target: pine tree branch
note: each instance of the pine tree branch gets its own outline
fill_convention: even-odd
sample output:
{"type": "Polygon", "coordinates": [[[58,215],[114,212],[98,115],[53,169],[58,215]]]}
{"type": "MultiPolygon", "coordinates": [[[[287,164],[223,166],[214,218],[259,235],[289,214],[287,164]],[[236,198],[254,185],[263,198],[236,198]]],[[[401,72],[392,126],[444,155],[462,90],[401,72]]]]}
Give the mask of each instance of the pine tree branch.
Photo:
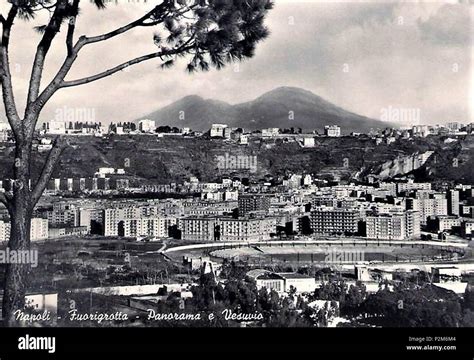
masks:
{"type": "Polygon", "coordinates": [[[72,56],[74,48],[73,47],[74,35],[77,18],[77,14],[79,5],[79,0],[74,0],[73,5],[72,4],[75,15],[69,19],[67,36],[66,37],[66,44],[68,53],[68,57],[72,56]]]}
{"type": "Polygon", "coordinates": [[[3,102],[5,107],[7,118],[16,140],[19,141],[21,136],[21,121],[18,114],[15,101],[12,82],[12,79],[9,62],[9,45],[11,30],[14,20],[18,13],[18,7],[14,5],[10,8],[7,18],[2,20],[2,31],[0,49],[0,81],[2,89],[3,102]]]}
{"type": "Polygon", "coordinates": [[[110,69],[94,75],[79,79],[61,82],[60,88],[66,87],[70,87],[77,86],[93,82],[102,79],[118,72],[128,67],[151,59],[159,57],[174,55],[184,52],[193,48],[193,45],[187,45],[189,46],[180,47],[176,49],[152,53],[130,60],[114,67],[110,69]]]}
{"type": "Polygon", "coordinates": [[[49,153],[37,182],[31,194],[31,206],[33,209],[41,197],[52,175],[54,169],[63,151],[68,147],[69,143],[61,137],[57,137],[54,142],[52,148],[49,153]]]}
{"type": "Polygon", "coordinates": [[[126,25],[104,34],[85,38],[86,44],[90,44],[99,42],[107,40],[124,33],[136,27],[144,25],[144,21],[150,18],[155,14],[159,12],[162,14],[159,19],[155,20],[156,24],[158,24],[163,21],[167,14],[165,10],[171,6],[174,0],[164,0],[163,3],[158,5],[150,11],[143,16],[136,20],[126,25]]]}
{"type": "Polygon", "coordinates": [[[65,10],[69,0],[58,0],[54,9],[53,15],[52,15],[48,24],[45,29],[43,36],[38,45],[33,64],[29,85],[27,105],[25,112],[25,118],[30,110],[31,105],[38,97],[46,57],[48,52],[55,37],[59,31],[65,14],[65,10]]]}

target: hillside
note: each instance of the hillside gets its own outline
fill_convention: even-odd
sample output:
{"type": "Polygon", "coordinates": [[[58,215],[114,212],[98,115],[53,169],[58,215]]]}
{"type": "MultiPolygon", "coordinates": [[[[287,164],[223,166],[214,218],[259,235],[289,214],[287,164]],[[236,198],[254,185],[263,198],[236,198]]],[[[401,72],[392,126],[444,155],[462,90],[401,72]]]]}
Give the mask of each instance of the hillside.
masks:
{"type": "Polygon", "coordinates": [[[353,131],[360,132],[368,132],[372,128],[383,128],[394,125],[354,114],[339,107],[306,90],[290,87],[281,87],[264,94],[256,99],[249,102],[233,105],[220,101],[203,98],[199,96],[188,96],[143,117],[155,120],[157,125],[170,125],[180,127],[189,127],[195,130],[204,131],[208,130],[212,123],[224,123],[234,127],[241,127],[252,130],[270,127],[278,127],[283,128],[298,127],[308,130],[317,130],[322,131],[325,125],[334,124],[341,126],[344,133],[348,134],[353,131]]]}
{"type": "MultiPolygon", "coordinates": [[[[356,138],[347,137],[339,138],[316,138],[316,148],[303,148],[296,142],[289,143],[278,140],[262,141],[254,140],[247,146],[241,146],[221,140],[209,140],[202,138],[189,138],[173,137],[157,138],[153,136],[116,136],[109,139],[82,137],[70,138],[78,147],[68,149],[63,155],[60,165],[55,169],[54,177],[90,177],[101,167],[106,166],[123,168],[135,184],[181,182],[195,175],[203,181],[213,181],[224,175],[228,176],[247,177],[257,180],[268,174],[275,176],[281,176],[293,173],[310,173],[318,177],[330,179],[335,175],[343,179],[364,179],[367,174],[380,172],[381,168],[396,176],[399,162],[394,160],[398,158],[428,151],[434,151],[433,156],[420,168],[413,172],[419,180],[435,182],[454,181],[474,184],[474,136],[470,136],[461,142],[446,144],[439,137],[420,138],[413,141],[398,141],[389,145],[375,145],[374,141],[366,137],[356,138]],[[217,158],[226,154],[256,156],[257,162],[257,171],[253,173],[246,170],[219,169],[217,158]],[[458,167],[452,166],[454,157],[458,159],[458,167]],[[385,164],[395,164],[388,170],[385,164]],[[346,157],[348,167],[343,166],[346,157]]],[[[12,148],[10,147],[0,153],[0,168],[4,170],[2,177],[7,179],[11,174],[12,148]]],[[[34,153],[33,172],[38,173],[45,155],[34,153]]]]}

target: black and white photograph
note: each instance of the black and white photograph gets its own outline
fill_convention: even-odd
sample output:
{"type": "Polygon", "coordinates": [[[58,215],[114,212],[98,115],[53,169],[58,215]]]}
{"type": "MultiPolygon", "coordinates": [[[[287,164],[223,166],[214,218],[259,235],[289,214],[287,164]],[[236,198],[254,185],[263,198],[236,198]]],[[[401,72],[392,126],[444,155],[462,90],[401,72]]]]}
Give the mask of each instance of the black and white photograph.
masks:
{"type": "Polygon", "coordinates": [[[23,355],[56,358],[78,351],[127,352],[191,352],[202,346],[229,353],[230,347],[265,346],[265,351],[298,352],[304,347],[314,353],[376,351],[416,357],[473,358],[474,296],[474,3],[469,0],[410,1],[304,0],[0,0],[0,242],[0,359],[7,360],[23,355]],[[118,336],[105,344],[107,333],[118,336]],[[266,334],[274,341],[262,341],[266,334]]]}

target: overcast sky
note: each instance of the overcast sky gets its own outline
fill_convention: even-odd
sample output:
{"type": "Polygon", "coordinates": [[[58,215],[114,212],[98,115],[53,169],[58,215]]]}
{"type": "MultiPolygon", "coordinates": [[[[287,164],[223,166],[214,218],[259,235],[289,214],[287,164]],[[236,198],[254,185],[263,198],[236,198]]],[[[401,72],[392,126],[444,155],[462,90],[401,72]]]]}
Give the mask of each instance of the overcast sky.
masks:
{"type": "MultiPolygon", "coordinates": [[[[422,123],[432,124],[453,121],[469,122],[474,121],[472,113],[473,95],[472,88],[472,6],[450,2],[371,2],[289,1],[277,0],[275,8],[269,13],[267,24],[271,32],[270,37],[258,47],[255,57],[235,67],[190,75],[185,72],[184,64],[178,64],[173,69],[161,70],[155,60],[134,66],[129,70],[89,85],[60,90],[42,114],[41,121],[53,119],[56,109],[65,107],[94,109],[97,121],[107,122],[133,120],[181,98],[193,94],[234,103],[251,100],[265,92],[280,86],[294,86],[309,90],[331,102],[353,112],[374,118],[380,118],[382,110],[388,108],[419,109],[422,123]]],[[[153,51],[152,29],[145,28],[132,31],[107,43],[91,45],[84,50],[67,79],[72,79],[100,72],[129,59],[153,51]]],[[[96,11],[87,1],[83,0],[82,15],[78,20],[77,34],[96,35],[113,29],[140,16],[158,2],[149,0],[117,0],[117,4],[111,2],[106,11],[96,11]]],[[[32,28],[47,21],[47,13],[32,22],[16,21],[11,43],[11,57],[16,97],[23,105],[32,60],[39,36],[32,28]]],[[[64,59],[65,42],[56,42],[48,58],[46,76],[47,81],[64,59]]],[[[4,15],[6,6],[2,0],[0,11],[4,15]]]]}

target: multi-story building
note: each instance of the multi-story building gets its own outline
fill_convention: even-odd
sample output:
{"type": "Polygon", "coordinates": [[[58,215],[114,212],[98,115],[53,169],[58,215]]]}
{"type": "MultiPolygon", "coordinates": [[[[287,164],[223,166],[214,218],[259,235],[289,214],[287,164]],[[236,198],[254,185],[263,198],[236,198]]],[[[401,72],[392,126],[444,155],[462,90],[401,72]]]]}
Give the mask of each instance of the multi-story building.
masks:
{"type": "Polygon", "coordinates": [[[402,213],[386,214],[382,214],[374,216],[366,216],[366,237],[372,239],[397,240],[401,240],[409,238],[414,238],[420,236],[420,222],[418,212],[414,211],[409,211],[402,213]]]}
{"type": "Polygon", "coordinates": [[[168,233],[169,227],[177,223],[177,218],[164,215],[164,210],[156,206],[123,206],[121,207],[108,208],[103,210],[103,228],[105,236],[136,237],[144,236],[161,237],[167,237],[168,233]]]}
{"type": "Polygon", "coordinates": [[[49,134],[66,134],[66,122],[64,121],[57,120],[53,120],[49,122],[48,131],[49,134]]]}
{"type": "Polygon", "coordinates": [[[224,191],[203,191],[201,194],[201,198],[202,200],[213,201],[238,201],[238,192],[237,190],[233,191],[228,190],[224,191]]]}
{"type": "Polygon", "coordinates": [[[448,215],[448,211],[447,198],[442,198],[436,197],[434,198],[407,198],[406,205],[408,210],[415,210],[420,212],[420,219],[422,225],[426,225],[429,216],[448,215]]]}
{"type": "Polygon", "coordinates": [[[421,232],[421,219],[420,214],[418,211],[412,210],[408,210],[406,211],[405,212],[405,232],[406,238],[417,238],[420,236],[421,232]]]}
{"type": "Polygon", "coordinates": [[[461,205],[460,210],[460,215],[463,217],[474,218],[474,206],[472,205],[461,205]]]}
{"type": "Polygon", "coordinates": [[[473,220],[470,219],[463,222],[461,228],[461,233],[463,237],[470,239],[474,238],[474,220],[473,220]]]}
{"type": "Polygon", "coordinates": [[[377,239],[400,240],[405,239],[405,220],[403,214],[384,214],[376,216],[368,216],[366,219],[366,238],[377,239]]]}
{"type": "Polygon", "coordinates": [[[47,218],[48,222],[52,227],[65,226],[77,226],[78,207],[74,204],[69,204],[61,202],[53,203],[53,208],[47,212],[47,218]]]}
{"type": "Polygon", "coordinates": [[[139,121],[139,131],[146,133],[150,133],[154,132],[156,128],[155,121],[153,120],[148,119],[144,119],[139,121]]]}
{"type": "Polygon", "coordinates": [[[228,126],[225,124],[212,124],[210,131],[210,136],[213,137],[224,137],[225,133],[224,135],[225,130],[228,126]]]}
{"type": "Polygon", "coordinates": [[[279,135],[280,131],[280,129],[278,128],[266,128],[261,130],[261,136],[265,138],[266,137],[274,137],[279,135]]]}
{"type": "Polygon", "coordinates": [[[474,237],[474,220],[467,220],[463,222],[461,226],[461,232],[462,236],[466,238],[471,239],[474,237]]]}
{"type": "Polygon", "coordinates": [[[303,137],[303,147],[307,148],[311,148],[315,146],[315,141],[314,137],[303,137]]]}
{"type": "Polygon", "coordinates": [[[0,220],[0,242],[8,241],[10,237],[10,225],[9,221],[0,220]]]}
{"type": "Polygon", "coordinates": [[[239,194],[238,201],[239,216],[245,216],[252,212],[262,212],[267,213],[271,205],[270,196],[265,194],[247,194],[241,193],[243,194],[239,194]]]}
{"type": "Polygon", "coordinates": [[[261,241],[270,239],[270,234],[275,233],[276,227],[276,220],[272,218],[241,218],[237,219],[231,218],[207,217],[190,217],[179,220],[179,227],[182,232],[182,239],[196,241],[261,241]]]}
{"type": "Polygon", "coordinates": [[[314,292],[316,285],[316,281],[314,277],[296,273],[274,273],[266,270],[258,269],[249,271],[246,275],[249,277],[254,279],[256,283],[257,289],[266,288],[268,291],[273,290],[280,293],[294,290],[298,293],[314,292]]]}
{"type": "Polygon", "coordinates": [[[359,209],[343,208],[327,207],[321,206],[323,207],[317,207],[311,211],[311,227],[314,233],[319,234],[340,234],[349,233],[354,234],[358,232],[358,223],[361,218],[361,213],[359,209]]]}
{"type": "Polygon", "coordinates": [[[324,131],[325,135],[329,137],[337,137],[341,136],[341,129],[339,126],[335,125],[327,125],[326,127],[325,125],[324,131]]]}
{"type": "Polygon", "coordinates": [[[447,194],[448,214],[451,215],[459,216],[460,212],[460,194],[458,190],[452,189],[450,190],[449,190],[447,194]]]}
{"type": "Polygon", "coordinates": [[[431,190],[431,183],[416,183],[411,181],[409,182],[404,182],[396,183],[396,190],[397,194],[406,193],[408,193],[412,191],[423,190],[431,190]]]}
{"type": "Polygon", "coordinates": [[[431,231],[439,232],[450,231],[456,228],[460,228],[462,223],[462,219],[457,216],[436,216],[434,217],[429,217],[427,223],[431,231]]]}
{"type": "MultiPolygon", "coordinates": [[[[48,220],[43,218],[32,218],[30,228],[30,241],[39,241],[48,239],[48,220]]],[[[8,241],[10,236],[11,228],[10,222],[8,220],[0,221],[0,242],[8,241]]]]}
{"type": "Polygon", "coordinates": [[[30,233],[30,237],[31,241],[33,241],[44,240],[48,238],[48,219],[40,218],[32,218],[31,220],[30,233]]]}

